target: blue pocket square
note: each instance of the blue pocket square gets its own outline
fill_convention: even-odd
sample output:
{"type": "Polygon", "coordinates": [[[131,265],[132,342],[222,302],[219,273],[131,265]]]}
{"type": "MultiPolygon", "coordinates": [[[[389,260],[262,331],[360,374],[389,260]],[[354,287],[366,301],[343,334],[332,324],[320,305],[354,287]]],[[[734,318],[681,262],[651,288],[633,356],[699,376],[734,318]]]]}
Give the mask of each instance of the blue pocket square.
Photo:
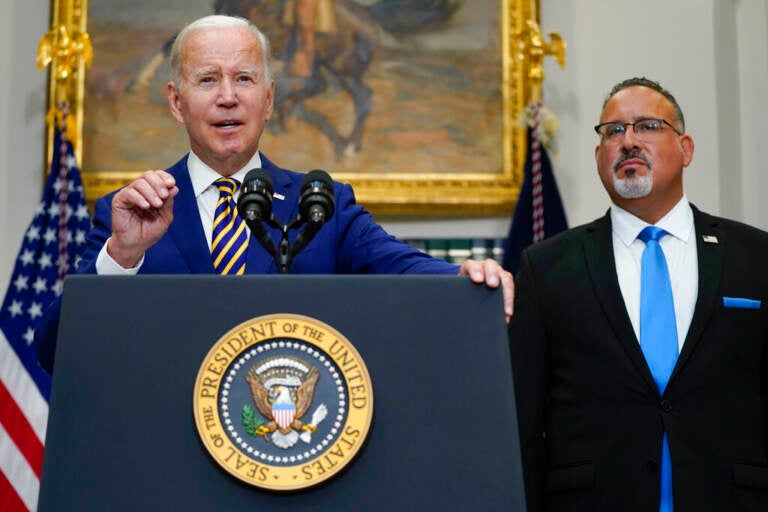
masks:
{"type": "Polygon", "coordinates": [[[759,309],[761,306],[761,301],[759,300],[743,298],[733,297],[727,297],[723,296],[723,303],[724,307],[736,308],[753,309],[759,309]]]}

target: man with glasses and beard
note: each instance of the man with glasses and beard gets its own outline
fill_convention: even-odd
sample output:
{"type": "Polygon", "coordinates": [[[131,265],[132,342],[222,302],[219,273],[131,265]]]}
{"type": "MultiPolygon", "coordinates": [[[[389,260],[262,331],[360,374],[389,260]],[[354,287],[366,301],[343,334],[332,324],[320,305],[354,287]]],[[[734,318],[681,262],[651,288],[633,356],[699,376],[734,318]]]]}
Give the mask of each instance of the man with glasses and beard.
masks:
{"type": "Polygon", "coordinates": [[[692,160],[695,142],[686,132],[683,114],[675,98],[659,84],[645,78],[631,78],[616,85],[605,100],[596,130],[600,140],[595,150],[598,174],[612,202],[606,216],[530,247],[522,256],[516,279],[515,311],[509,327],[527,497],[529,510],[691,511],[768,510],[768,317],[765,303],[768,299],[768,234],[743,224],[709,215],[690,204],[683,190],[683,170],[692,160]]]}

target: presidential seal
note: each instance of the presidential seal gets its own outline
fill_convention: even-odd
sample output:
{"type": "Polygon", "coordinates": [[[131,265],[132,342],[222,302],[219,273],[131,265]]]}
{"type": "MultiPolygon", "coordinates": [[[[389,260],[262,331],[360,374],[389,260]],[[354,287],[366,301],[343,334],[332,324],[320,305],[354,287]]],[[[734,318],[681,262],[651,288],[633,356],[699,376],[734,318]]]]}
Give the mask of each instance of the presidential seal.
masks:
{"type": "Polygon", "coordinates": [[[236,326],[219,339],[205,357],[196,377],[193,402],[195,422],[201,441],[214,460],[231,475],[254,486],[275,491],[292,491],[316,485],[333,477],[351,461],[362,446],[371,426],[373,410],[373,392],[370,377],[364,362],[355,348],[341,333],[320,321],[304,316],[289,314],[276,314],[255,318],[236,326]]]}

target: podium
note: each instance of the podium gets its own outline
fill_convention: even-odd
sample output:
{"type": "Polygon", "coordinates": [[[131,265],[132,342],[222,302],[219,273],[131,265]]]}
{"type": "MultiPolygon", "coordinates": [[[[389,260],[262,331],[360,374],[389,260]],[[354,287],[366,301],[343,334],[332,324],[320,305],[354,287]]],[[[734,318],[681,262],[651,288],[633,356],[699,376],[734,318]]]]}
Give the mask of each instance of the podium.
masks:
{"type": "Polygon", "coordinates": [[[65,282],[38,511],[134,511],[138,510],[241,511],[345,511],[440,510],[524,511],[525,506],[511,366],[500,291],[472,284],[466,277],[454,276],[182,276],[70,276],[65,282]],[[373,420],[365,443],[351,462],[335,477],[307,490],[276,492],[247,485],[222,469],[205,449],[197,432],[192,403],[196,377],[201,364],[214,343],[233,327],[261,315],[301,314],[331,325],[351,342],[367,365],[374,393],[373,420]]]}

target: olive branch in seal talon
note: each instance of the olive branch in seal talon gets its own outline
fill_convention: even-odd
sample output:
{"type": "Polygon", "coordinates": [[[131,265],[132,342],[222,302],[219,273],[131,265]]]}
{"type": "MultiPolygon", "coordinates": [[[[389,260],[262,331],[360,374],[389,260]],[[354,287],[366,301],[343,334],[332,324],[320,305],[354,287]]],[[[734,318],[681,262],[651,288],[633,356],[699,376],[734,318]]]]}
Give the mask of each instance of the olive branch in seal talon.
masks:
{"type": "Polygon", "coordinates": [[[269,441],[267,436],[268,430],[264,427],[264,423],[261,419],[257,418],[254,409],[250,405],[246,404],[242,407],[241,414],[241,418],[242,424],[245,428],[247,433],[253,436],[263,436],[267,442],[269,441]]]}

